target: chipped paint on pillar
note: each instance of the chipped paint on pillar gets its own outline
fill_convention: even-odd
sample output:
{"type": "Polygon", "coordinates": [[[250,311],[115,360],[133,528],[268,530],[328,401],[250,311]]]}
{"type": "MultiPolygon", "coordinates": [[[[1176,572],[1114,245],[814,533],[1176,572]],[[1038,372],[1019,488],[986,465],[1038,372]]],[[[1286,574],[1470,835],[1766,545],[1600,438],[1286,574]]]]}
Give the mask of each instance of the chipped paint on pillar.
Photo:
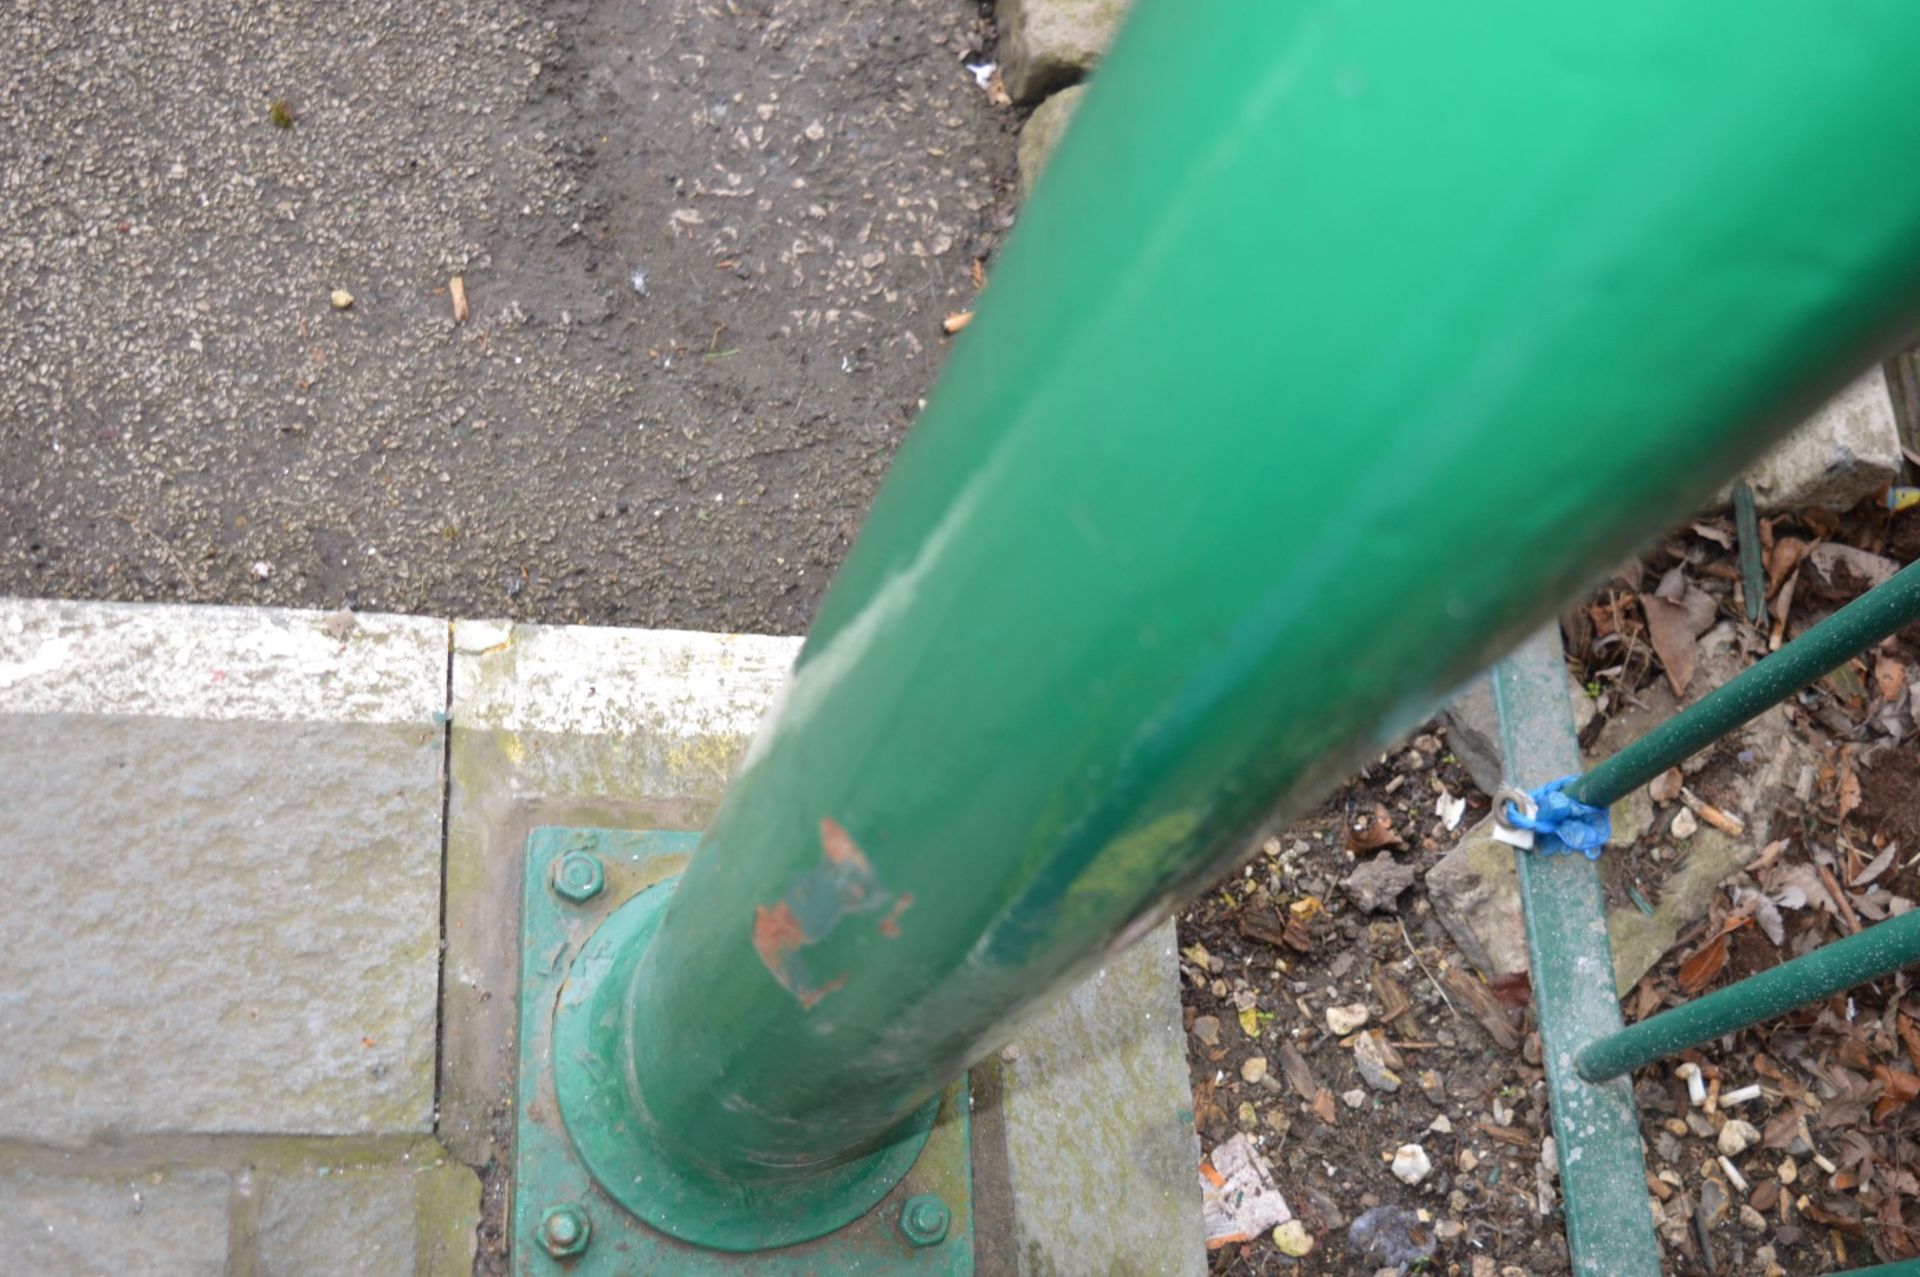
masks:
{"type": "Polygon", "coordinates": [[[870,863],[846,830],[831,818],[821,818],[822,861],[792,880],[777,903],[756,905],[753,932],[754,947],[770,973],[809,1010],[827,995],[846,984],[845,972],[819,983],[801,951],[822,941],[849,915],[888,909],[877,925],[881,934],[897,939],[900,914],[913,903],[911,893],[897,897],[876,882],[870,863]]]}

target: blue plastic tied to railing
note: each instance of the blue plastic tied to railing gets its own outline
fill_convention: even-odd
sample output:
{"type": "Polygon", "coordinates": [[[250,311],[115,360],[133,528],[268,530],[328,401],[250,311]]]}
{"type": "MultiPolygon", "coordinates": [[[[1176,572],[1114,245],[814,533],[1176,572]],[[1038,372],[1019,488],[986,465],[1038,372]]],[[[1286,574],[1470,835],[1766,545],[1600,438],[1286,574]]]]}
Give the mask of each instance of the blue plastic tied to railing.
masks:
{"type": "Polygon", "coordinates": [[[1510,797],[1502,797],[1502,821],[1511,828],[1531,831],[1535,836],[1533,849],[1542,854],[1579,852],[1591,860],[1598,859],[1611,833],[1608,809],[1581,802],[1564,792],[1566,787],[1578,779],[1578,775],[1567,775],[1545,784],[1527,794],[1533,810],[1525,810],[1510,797]]]}

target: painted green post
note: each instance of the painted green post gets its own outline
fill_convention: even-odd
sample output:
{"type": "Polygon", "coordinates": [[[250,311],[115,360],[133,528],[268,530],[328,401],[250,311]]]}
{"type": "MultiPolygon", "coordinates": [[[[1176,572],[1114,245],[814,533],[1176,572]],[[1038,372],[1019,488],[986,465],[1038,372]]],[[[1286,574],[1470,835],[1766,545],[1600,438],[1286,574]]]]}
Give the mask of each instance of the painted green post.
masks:
{"type": "Polygon", "coordinates": [[[1912,911],[1661,1013],[1589,1043],[1578,1053],[1577,1066],[1582,1077],[1593,1083],[1620,1076],[1636,1068],[1920,962],[1920,911],[1912,911]]]}
{"type": "Polygon", "coordinates": [[[1007,1035],[1015,1017],[1131,940],[1234,861],[1264,814],[1298,812],[1637,543],[1668,524],[1920,319],[1920,167],[1883,162],[1920,102],[1907,51],[1920,41],[1920,8],[1894,0],[1753,14],[1743,5],[1461,6],[1141,0],[1047,175],[822,608],[787,689],[644,949],[636,928],[626,993],[555,1073],[613,1078],[632,1102],[630,1134],[683,1170],[687,1196],[651,1223],[699,1242],[722,1211],[760,1203],[827,1228],[846,1211],[811,1187],[887,1160],[942,1084],[1007,1035]]]}
{"type": "MultiPolygon", "coordinates": [[[[1566,1215],[1566,1233],[1575,1272],[1655,1277],[1660,1257],[1645,1189],[1645,1165],[1631,1084],[1625,1080],[1592,1082],[1577,1073],[1573,1058],[1582,1045],[1622,1027],[1598,865],[1578,855],[1543,856],[1516,851],[1515,864],[1521,892],[1534,1000],[1537,1008],[1566,1215]]],[[[1499,721],[1504,777],[1511,784],[1529,777],[1563,775],[1577,768],[1581,753],[1568,700],[1564,654],[1557,625],[1549,624],[1494,667],[1492,681],[1499,721]]]]}

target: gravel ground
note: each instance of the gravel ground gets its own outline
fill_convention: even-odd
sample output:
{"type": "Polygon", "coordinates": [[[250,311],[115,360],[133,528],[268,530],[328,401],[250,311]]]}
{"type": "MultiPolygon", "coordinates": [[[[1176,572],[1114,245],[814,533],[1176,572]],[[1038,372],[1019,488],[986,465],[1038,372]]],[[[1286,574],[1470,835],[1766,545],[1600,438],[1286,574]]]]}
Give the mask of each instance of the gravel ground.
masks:
{"type": "Polygon", "coordinates": [[[943,357],[940,318],[971,304],[976,268],[1009,224],[1014,120],[975,86],[960,61],[986,34],[974,0],[764,2],[449,0],[445,3],[153,0],[95,7],[20,0],[0,28],[0,592],[47,596],[294,605],[777,632],[801,631],[943,357]],[[456,324],[448,286],[462,277],[471,318],[456,324]]]}

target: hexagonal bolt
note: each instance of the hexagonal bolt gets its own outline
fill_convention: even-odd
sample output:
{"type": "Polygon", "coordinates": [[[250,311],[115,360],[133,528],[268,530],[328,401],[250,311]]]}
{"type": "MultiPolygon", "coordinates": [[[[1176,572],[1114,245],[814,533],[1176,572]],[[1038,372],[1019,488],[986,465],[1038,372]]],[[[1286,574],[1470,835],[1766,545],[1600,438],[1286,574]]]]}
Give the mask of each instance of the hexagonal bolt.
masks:
{"type": "Polygon", "coordinates": [[[549,1208],[543,1213],[539,1233],[539,1240],[544,1251],[552,1258],[563,1259],[579,1255],[587,1249],[591,1236],[591,1222],[585,1211],[576,1204],[564,1203],[549,1208]]]}
{"type": "Polygon", "coordinates": [[[556,863],[553,876],[553,889],[557,895],[575,904],[583,904],[600,894],[605,886],[605,871],[602,862],[593,854],[581,851],[569,851],[556,863]]]}
{"type": "Polygon", "coordinates": [[[943,1200],[936,1194],[921,1194],[910,1198],[903,1204],[899,1222],[900,1231],[910,1244],[916,1247],[927,1247],[939,1244],[947,1237],[951,1219],[950,1210],[943,1200]]]}

